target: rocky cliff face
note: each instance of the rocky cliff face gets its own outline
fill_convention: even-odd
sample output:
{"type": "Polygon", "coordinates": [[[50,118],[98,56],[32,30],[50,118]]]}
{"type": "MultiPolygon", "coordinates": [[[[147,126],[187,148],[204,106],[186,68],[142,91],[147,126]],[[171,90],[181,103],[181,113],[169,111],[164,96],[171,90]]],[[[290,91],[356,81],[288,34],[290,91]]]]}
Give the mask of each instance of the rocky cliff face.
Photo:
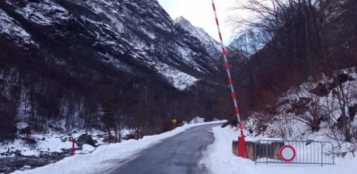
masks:
{"type": "Polygon", "coordinates": [[[219,43],[206,33],[203,29],[192,25],[188,20],[183,17],[179,17],[174,20],[175,24],[191,34],[192,35],[199,39],[203,45],[203,47],[205,47],[210,56],[216,59],[218,59],[221,55],[221,47],[220,43],[219,43]]]}

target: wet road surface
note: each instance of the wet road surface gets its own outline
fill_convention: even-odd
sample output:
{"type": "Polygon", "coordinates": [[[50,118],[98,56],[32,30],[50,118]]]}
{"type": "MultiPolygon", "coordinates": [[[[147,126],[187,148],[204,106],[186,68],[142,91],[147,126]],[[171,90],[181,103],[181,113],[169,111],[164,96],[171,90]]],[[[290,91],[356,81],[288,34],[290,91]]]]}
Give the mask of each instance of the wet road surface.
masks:
{"type": "Polygon", "coordinates": [[[202,156],[202,151],[210,144],[214,143],[214,137],[211,131],[212,128],[221,124],[211,124],[191,128],[184,132],[178,134],[173,137],[168,138],[163,140],[159,143],[139,153],[137,158],[123,164],[118,168],[109,173],[112,174],[204,174],[208,173],[203,166],[199,166],[199,162],[202,156]]]}

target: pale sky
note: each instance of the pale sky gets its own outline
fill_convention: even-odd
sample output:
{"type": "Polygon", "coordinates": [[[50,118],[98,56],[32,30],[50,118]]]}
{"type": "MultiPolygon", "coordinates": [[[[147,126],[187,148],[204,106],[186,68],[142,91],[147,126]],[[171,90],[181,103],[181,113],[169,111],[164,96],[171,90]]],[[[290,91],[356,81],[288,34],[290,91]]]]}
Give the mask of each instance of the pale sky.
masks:
{"type": "MultiPolygon", "coordinates": [[[[219,41],[218,33],[214,16],[211,0],[158,0],[161,5],[169,14],[173,19],[182,16],[187,19],[195,26],[203,28],[208,34],[218,41],[219,41]]],[[[228,9],[235,4],[236,0],[215,0],[216,9],[219,20],[225,46],[230,43],[233,27],[227,23],[227,19],[229,14],[234,14],[234,12],[228,9]]]]}

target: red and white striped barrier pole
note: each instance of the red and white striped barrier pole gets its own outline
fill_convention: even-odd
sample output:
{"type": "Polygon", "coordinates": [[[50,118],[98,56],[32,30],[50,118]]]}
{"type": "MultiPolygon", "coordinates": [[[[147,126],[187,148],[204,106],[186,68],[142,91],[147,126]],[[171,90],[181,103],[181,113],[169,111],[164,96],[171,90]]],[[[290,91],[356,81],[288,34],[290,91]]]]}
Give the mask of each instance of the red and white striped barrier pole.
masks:
{"type": "Polygon", "coordinates": [[[222,51],[225,63],[225,65],[227,73],[233,100],[237,118],[239,123],[239,127],[241,131],[241,138],[238,139],[242,140],[239,142],[244,143],[240,146],[243,147],[244,145],[244,149],[241,150],[241,152],[240,154],[238,150],[238,156],[248,158],[248,154],[245,145],[245,141],[244,137],[243,128],[240,117],[239,110],[236,99],[236,96],[233,85],[228,60],[226,54],[226,50],[224,45],[221,31],[218,18],[217,15],[216,7],[214,1],[215,0],[212,0],[212,5],[214,13],[218,31],[219,37],[221,43],[222,51]]]}

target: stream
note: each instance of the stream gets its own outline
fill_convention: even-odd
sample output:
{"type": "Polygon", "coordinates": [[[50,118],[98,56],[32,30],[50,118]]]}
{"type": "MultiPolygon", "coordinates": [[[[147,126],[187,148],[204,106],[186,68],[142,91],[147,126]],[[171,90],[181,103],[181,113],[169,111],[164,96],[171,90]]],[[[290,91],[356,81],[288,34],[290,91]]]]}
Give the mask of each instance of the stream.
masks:
{"type": "Polygon", "coordinates": [[[31,156],[24,156],[10,157],[0,158],[0,174],[7,174],[16,171],[16,170],[31,169],[38,167],[44,166],[49,164],[54,163],[66,157],[71,156],[71,154],[67,152],[68,153],[61,153],[48,155],[44,155],[39,157],[31,156]]]}

